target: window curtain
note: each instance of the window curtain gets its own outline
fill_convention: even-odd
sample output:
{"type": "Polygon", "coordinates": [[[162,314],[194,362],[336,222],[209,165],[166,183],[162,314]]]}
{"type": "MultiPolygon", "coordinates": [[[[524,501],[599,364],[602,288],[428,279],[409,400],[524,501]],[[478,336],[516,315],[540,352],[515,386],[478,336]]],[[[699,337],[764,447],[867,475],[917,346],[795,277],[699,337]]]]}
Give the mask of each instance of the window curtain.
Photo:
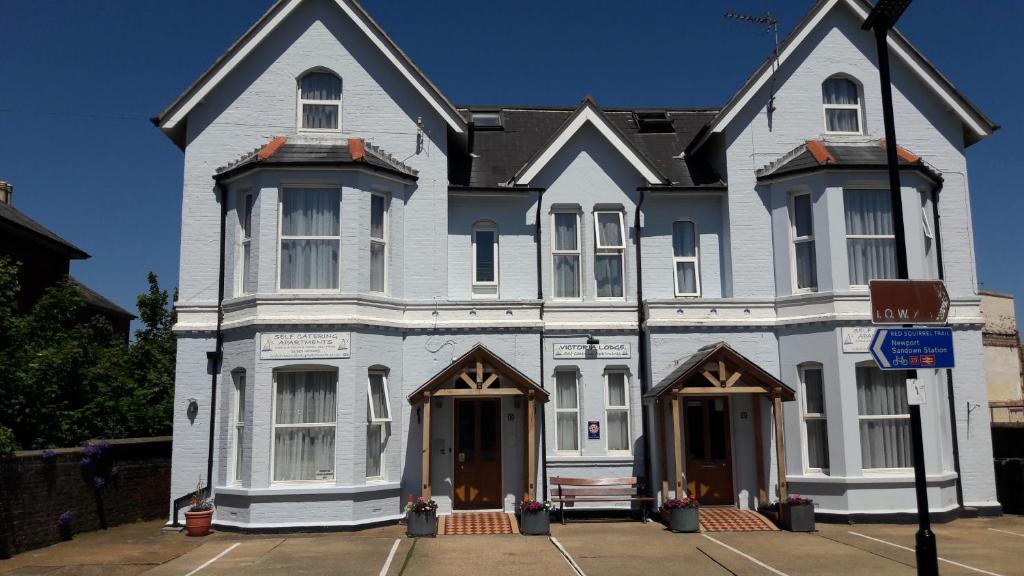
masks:
{"type": "Polygon", "coordinates": [[[554,255],[554,279],[555,283],[554,288],[556,297],[563,298],[577,298],[580,296],[579,267],[579,255],[554,255]]]}
{"type": "Polygon", "coordinates": [[[370,291],[385,292],[385,273],[386,255],[385,220],[386,206],[384,197],[374,194],[371,195],[370,242],[370,291]]]}
{"type": "Polygon", "coordinates": [[[283,289],[332,289],[338,287],[339,257],[339,239],[288,238],[296,236],[338,237],[340,233],[340,204],[339,191],[335,189],[286,189],[283,193],[282,205],[281,274],[280,284],[283,289]]]}
{"type": "Polygon", "coordinates": [[[595,258],[595,277],[598,297],[622,297],[623,293],[622,258],[621,254],[598,254],[595,258]]]}
{"type": "Polygon", "coordinates": [[[283,427],[275,429],[274,481],[333,479],[336,411],[336,381],[334,372],[278,372],[275,396],[275,424],[299,424],[316,423],[322,425],[283,427]]]}
{"type": "Polygon", "coordinates": [[[844,196],[846,232],[848,236],[884,236],[880,238],[847,238],[849,276],[851,285],[867,285],[870,279],[896,278],[896,248],[894,234],[892,208],[888,190],[844,190],[844,196]]]}
{"type": "Polygon", "coordinates": [[[862,417],[860,421],[860,432],[862,459],[862,467],[866,469],[877,468],[907,468],[913,465],[910,423],[909,418],[870,418],[875,416],[909,415],[909,408],[907,403],[905,381],[903,373],[884,372],[874,367],[858,367],[856,371],[859,413],[862,417]]]}
{"type": "MultiPolygon", "coordinates": [[[[815,253],[815,243],[812,239],[795,242],[795,254],[796,260],[795,265],[797,280],[797,288],[817,288],[815,253]]],[[[798,238],[814,237],[812,207],[809,194],[801,194],[793,197],[793,219],[794,235],[798,238]]]]}
{"type": "Polygon", "coordinates": [[[370,248],[371,253],[370,270],[371,279],[370,290],[376,292],[385,292],[385,247],[384,243],[372,242],[370,248]]]}
{"type": "MultiPolygon", "coordinates": [[[[805,422],[807,439],[808,467],[824,469],[829,468],[827,425],[825,418],[807,418],[805,422]]],[[[824,415],[825,410],[823,384],[823,371],[819,368],[808,368],[803,371],[805,413],[811,415],[824,415]]]]}
{"type": "Polygon", "coordinates": [[[697,292],[696,279],[696,268],[694,262],[676,262],[677,282],[677,293],[684,294],[693,294],[697,292]]]}
{"type": "Polygon", "coordinates": [[[556,250],[577,250],[577,233],[576,228],[577,222],[577,218],[576,214],[570,213],[557,213],[554,218],[555,226],[554,237],[556,250]]]}
{"type": "Polygon", "coordinates": [[[627,391],[625,373],[608,373],[606,377],[608,384],[608,409],[606,414],[607,424],[607,433],[608,450],[619,451],[630,451],[630,441],[628,427],[628,409],[613,409],[613,407],[627,407],[627,391]]]}
{"type": "Polygon", "coordinates": [[[858,89],[855,83],[847,79],[841,78],[834,78],[826,81],[823,85],[823,102],[826,106],[825,112],[826,116],[827,130],[835,132],[859,132],[859,109],[853,108],[831,108],[826,105],[859,105],[858,89]]]}
{"type": "Polygon", "coordinates": [[[373,414],[380,419],[386,419],[390,417],[387,399],[385,395],[384,375],[380,373],[372,373],[369,375],[370,389],[370,401],[373,407],[373,414]]]}
{"type": "Polygon", "coordinates": [[[597,215],[599,244],[604,247],[623,246],[622,232],[620,228],[619,214],[615,213],[601,213],[597,215]]]}
{"type": "Polygon", "coordinates": [[[366,477],[378,477],[382,476],[382,458],[384,450],[385,440],[385,424],[370,424],[367,429],[366,464],[366,477]]]}
{"type": "Polygon", "coordinates": [[[236,403],[234,449],[234,457],[233,480],[238,481],[242,476],[243,452],[244,436],[246,413],[246,375],[244,371],[234,372],[236,403]]]}
{"type": "Polygon", "coordinates": [[[678,258],[683,257],[696,257],[696,252],[695,229],[693,223],[688,221],[678,221],[673,224],[673,248],[674,256],[678,258]]]}
{"type": "MultiPolygon", "coordinates": [[[[311,73],[303,77],[301,84],[301,99],[306,100],[316,100],[325,101],[336,100],[340,102],[341,94],[341,80],[337,76],[327,73],[311,73]]],[[[338,114],[340,106],[335,104],[307,104],[303,103],[303,127],[314,129],[338,129],[338,114]]]]}
{"type": "Polygon", "coordinates": [[[495,282],[495,257],[494,259],[495,232],[491,230],[476,230],[475,237],[476,250],[475,254],[476,260],[476,276],[475,281],[480,282],[495,282]]]}
{"type": "Polygon", "coordinates": [[[575,372],[557,372],[556,377],[556,407],[557,449],[561,451],[577,451],[579,447],[577,376],[575,372]],[[572,411],[560,411],[567,408],[572,411]]]}
{"type": "Polygon", "coordinates": [[[829,469],[829,464],[828,441],[826,420],[808,420],[806,423],[807,430],[808,450],[808,464],[810,468],[829,469]]]}

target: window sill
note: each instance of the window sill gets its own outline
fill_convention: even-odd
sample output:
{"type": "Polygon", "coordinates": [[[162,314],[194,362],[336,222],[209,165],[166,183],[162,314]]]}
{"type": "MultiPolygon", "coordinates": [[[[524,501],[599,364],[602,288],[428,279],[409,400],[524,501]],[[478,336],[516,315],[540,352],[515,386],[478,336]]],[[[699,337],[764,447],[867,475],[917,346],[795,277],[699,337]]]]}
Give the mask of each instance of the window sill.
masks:
{"type": "Polygon", "coordinates": [[[231,486],[215,488],[215,495],[223,494],[241,496],[257,497],[262,496],[277,496],[319,494],[336,494],[340,495],[366,493],[384,491],[399,490],[401,486],[400,482],[374,481],[368,480],[365,484],[343,486],[323,483],[289,484],[275,484],[269,487],[261,488],[246,488],[238,486],[231,486]]]}
{"type": "MultiPolygon", "coordinates": [[[[856,485],[860,484],[869,485],[885,485],[898,484],[913,487],[915,480],[912,469],[893,469],[882,471],[877,470],[865,471],[864,476],[828,476],[818,473],[810,473],[802,475],[787,475],[787,481],[791,483],[811,483],[856,485]]],[[[958,475],[954,472],[940,472],[939,474],[926,474],[926,482],[930,484],[949,482],[955,480],[958,475]]]]}

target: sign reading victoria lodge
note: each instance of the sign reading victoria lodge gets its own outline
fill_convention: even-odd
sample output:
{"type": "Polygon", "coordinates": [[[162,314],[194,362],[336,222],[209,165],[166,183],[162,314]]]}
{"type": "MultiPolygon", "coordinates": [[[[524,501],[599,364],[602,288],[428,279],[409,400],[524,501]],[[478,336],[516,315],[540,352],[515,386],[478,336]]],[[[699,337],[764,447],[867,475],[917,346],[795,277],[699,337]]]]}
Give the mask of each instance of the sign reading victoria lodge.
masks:
{"type": "Polygon", "coordinates": [[[321,359],[350,358],[351,352],[351,332],[287,332],[285,333],[262,333],[260,340],[260,359],[264,360],[283,359],[321,359]]]}
{"type": "Polygon", "coordinates": [[[582,344],[566,343],[555,343],[553,349],[553,358],[558,359],[628,359],[631,355],[630,345],[625,343],[582,344]]]}

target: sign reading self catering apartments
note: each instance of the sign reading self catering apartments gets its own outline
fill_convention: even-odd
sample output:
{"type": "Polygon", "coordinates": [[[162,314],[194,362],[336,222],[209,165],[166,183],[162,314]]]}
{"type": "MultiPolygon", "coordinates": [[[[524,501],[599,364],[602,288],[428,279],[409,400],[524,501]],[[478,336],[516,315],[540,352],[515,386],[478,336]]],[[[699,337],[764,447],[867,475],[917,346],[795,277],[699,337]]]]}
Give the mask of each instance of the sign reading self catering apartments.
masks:
{"type": "Polygon", "coordinates": [[[590,358],[607,359],[626,359],[630,358],[631,352],[629,344],[622,343],[583,344],[563,343],[554,343],[553,356],[556,359],[586,359],[590,358]]]}
{"type": "Polygon", "coordinates": [[[286,333],[262,333],[260,341],[260,358],[264,360],[277,359],[320,359],[349,358],[351,354],[351,332],[288,332],[286,333]]]}

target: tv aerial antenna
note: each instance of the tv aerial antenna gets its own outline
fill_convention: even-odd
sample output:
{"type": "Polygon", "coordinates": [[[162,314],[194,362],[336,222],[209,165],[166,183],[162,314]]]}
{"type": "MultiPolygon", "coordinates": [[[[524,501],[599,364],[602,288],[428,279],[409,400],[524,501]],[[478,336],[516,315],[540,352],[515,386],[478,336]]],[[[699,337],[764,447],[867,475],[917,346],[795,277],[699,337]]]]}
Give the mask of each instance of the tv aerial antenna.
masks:
{"type": "Polygon", "coordinates": [[[770,11],[761,16],[755,16],[736,13],[731,11],[724,14],[725,18],[742,22],[763,26],[765,34],[772,34],[774,38],[773,53],[773,70],[769,92],[769,99],[767,109],[770,118],[771,114],[775,109],[774,103],[775,95],[775,75],[779,68],[779,48],[778,19],[774,17],[770,11]]]}

